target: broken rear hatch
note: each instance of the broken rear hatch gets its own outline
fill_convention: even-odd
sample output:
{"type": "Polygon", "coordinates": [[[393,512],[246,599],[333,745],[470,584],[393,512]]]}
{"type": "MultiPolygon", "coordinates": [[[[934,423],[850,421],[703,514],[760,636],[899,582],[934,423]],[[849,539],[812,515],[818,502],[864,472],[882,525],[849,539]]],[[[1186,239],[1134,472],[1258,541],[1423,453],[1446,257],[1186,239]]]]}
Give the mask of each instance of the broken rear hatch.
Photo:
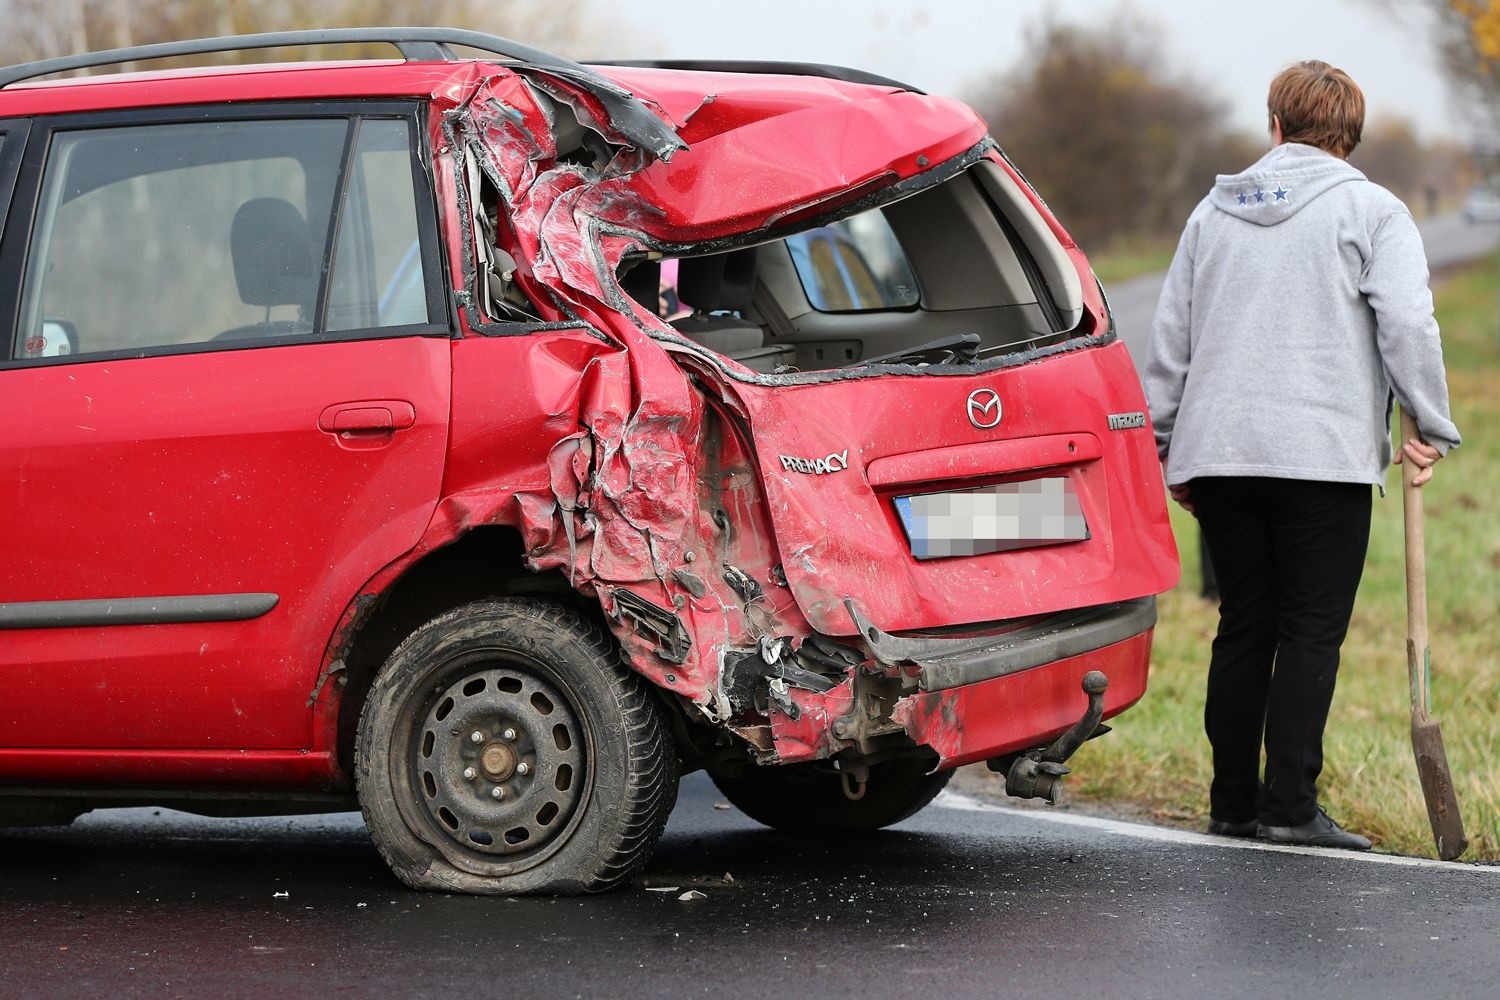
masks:
{"type": "Polygon", "coordinates": [[[1153,595],[1175,585],[1177,557],[1161,496],[1160,475],[1141,391],[1123,345],[1116,342],[987,370],[879,375],[773,388],[751,384],[735,387],[747,410],[787,582],[812,627],[831,636],[859,633],[845,602],[883,630],[914,630],[1035,615],[1153,595]],[[998,400],[998,423],[989,429],[975,426],[976,401],[998,400]]]}
{"type": "Polygon", "coordinates": [[[747,416],[787,584],[813,628],[828,635],[861,634],[848,605],[883,630],[930,630],[961,624],[1022,618],[1158,594],[1175,584],[1178,568],[1143,394],[1123,344],[1115,338],[1103,299],[1081,254],[984,134],[983,124],[960,103],[904,91],[827,80],[631,70],[626,85],[643,88],[678,122],[689,149],[630,178],[631,186],[663,209],[643,224],[656,251],[696,239],[698,250],[741,245],[895,202],[971,170],[992,192],[998,237],[1031,246],[1041,296],[1053,298],[1051,336],[970,363],[870,365],[826,372],[760,376],[720,364],[722,386],[747,416]]]}
{"type": "Polygon", "coordinates": [[[668,160],[622,154],[590,165],[557,157],[540,114],[512,112],[535,97],[504,77],[492,79],[450,119],[454,138],[482,159],[514,227],[518,280],[554,326],[586,324],[612,344],[585,372],[577,430],[554,448],[550,492],[525,499],[528,557],[534,568],[566,567],[575,584],[598,593],[637,669],[722,718],[715,689],[724,654],[818,631],[833,636],[871,635],[852,614],[883,630],[924,633],[982,623],[1018,628],[1040,615],[1153,595],[1175,583],[1177,565],[1141,389],[1082,255],[987,138],[983,123],[962,103],[899,89],[815,78],[609,69],[606,73],[665,113],[687,145],[668,160]],[[688,257],[770,244],[794,233],[937,190],[957,179],[994,204],[996,238],[1008,218],[1035,259],[1023,281],[1048,289],[1026,311],[1044,315],[1040,335],[1002,344],[982,361],[924,365],[922,357],[833,371],[758,374],[682,338],[660,317],[631,302],[619,283],[629,257],[688,257]],[[774,541],[739,562],[761,578],[753,588],[705,572],[684,592],[683,569],[721,533],[723,512],[703,508],[698,483],[707,475],[705,397],[740,423],[762,481],[774,541]],[[1037,518],[1075,512],[1081,522],[1059,534],[949,531],[948,551],[913,547],[919,516],[945,494],[978,519],[1030,495],[1037,518]],[[665,643],[624,623],[645,615],[682,640],[665,643]],[[783,577],[796,609],[772,599],[783,577]],[[976,398],[986,407],[977,424],[969,418],[976,398]]]}

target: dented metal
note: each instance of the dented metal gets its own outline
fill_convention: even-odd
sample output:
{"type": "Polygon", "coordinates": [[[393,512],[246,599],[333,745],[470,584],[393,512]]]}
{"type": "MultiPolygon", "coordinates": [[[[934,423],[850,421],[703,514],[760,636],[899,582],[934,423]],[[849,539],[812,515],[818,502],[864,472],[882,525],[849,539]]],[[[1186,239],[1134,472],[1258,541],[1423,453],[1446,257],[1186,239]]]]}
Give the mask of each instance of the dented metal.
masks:
{"type": "MultiPolygon", "coordinates": [[[[547,355],[556,383],[555,433],[537,482],[445,500],[430,543],[472,524],[503,524],[519,531],[530,570],[560,570],[577,591],[598,601],[631,666],[761,762],[787,763],[834,756],[849,762],[931,746],[946,766],[961,716],[915,709],[911,699],[923,691],[990,678],[1096,648],[1125,628],[1148,633],[1155,614],[1114,615],[1114,631],[1091,633],[1095,644],[1059,639],[1081,622],[1056,619],[1050,637],[1003,671],[973,671],[976,650],[998,655],[1007,643],[989,635],[956,639],[901,639],[875,627],[858,607],[900,629],[987,619],[1000,606],[1021,624],[1074,598],[1055,581],[963,578],[945,599],[898,565],[864,474],[872,449],[929,448],[966,417],[962,402],[975,377],[1113,342],[1102,296],[1092,297],[1093,331],[1061,345],[980,360],[928,366],[903,359],[844,371],[758,375],[702,348],[632,301],[615,277],[632,254],[709,252],[753,243],[816,221],[830,221],[944,181],[984,158],[1002,162],[978,120],[959,104],[908,92],[862,93],[858,100],[819,101],[776,117],[757,106],[666,87],[647,107],[673,121],[660,132],[622,124],[618,99],[561,72],[485,75],[449,104],[440,123],[463,235],[461,303],[468,328],[481,335],[587,338],[595,344],[547,355]],[[912,413],[891,409],[893,380],[948,381],[955,401],[941,428],[913,433],[912,413]],[[785,171],[788,141],[810,128],[846,138],[799,146],[825,158],[792,186],[785,171]],[[820,417],[862,411],[883,422],[875,440],[820,417]],[[860,519],[864,531],[830,532],[833,515],[860,519]],[[954,603],[968,589],[972,611],[954,603]],[[860,138],[861,121],[881,133],[860,138]]],[[[1111,601],[1146,583],[1144,575],[1108,587],[1093,579],[1074,586],[1111,601]]]]}

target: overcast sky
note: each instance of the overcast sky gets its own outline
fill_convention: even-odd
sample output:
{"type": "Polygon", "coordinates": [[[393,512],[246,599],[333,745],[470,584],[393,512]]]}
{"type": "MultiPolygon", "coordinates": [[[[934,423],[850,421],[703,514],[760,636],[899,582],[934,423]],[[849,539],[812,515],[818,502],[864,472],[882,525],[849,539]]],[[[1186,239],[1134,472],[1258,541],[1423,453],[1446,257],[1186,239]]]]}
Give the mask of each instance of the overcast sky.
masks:
{"type": "MultiPolygon", "coordinates": [[[[1024,28],[1050,10],[1063,21],[1095,24],[1116,20],[1122,8],[1118,0],[942,0],[927,3],[887,0],[593,0],[633,24],[641,57],[782,59],[839,63],[882,73],[928,91],[963,96],[966,87],[990,71],[1008,68],[1025,58],[1024,28]]],[[[1271,77],[1288,63],[1305,58],[1322,58],[1348,71],[1365,90],[1372,121],[1384,113],[1409,117],[1425,137],[1466,135],[1461,115],[1449,98],[1419,12],[1414,12],[1421,6],[1413,0],[1309,0],[1285,4],[1134,0],[1129,9],[1163,26],[1170,63],[1211,87],[1227,102],[1234,123],[1246,130],[1263,131],[1265,90],[1271,77]]]]}

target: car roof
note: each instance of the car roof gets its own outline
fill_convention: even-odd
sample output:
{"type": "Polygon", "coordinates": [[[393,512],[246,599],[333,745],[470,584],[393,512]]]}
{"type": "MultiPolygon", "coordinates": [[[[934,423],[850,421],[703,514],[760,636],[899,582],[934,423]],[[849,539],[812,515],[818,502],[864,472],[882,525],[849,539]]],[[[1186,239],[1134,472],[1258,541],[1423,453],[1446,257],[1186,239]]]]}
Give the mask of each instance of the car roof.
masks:
{"type": "MultiPolygon", "coordinates": [[[[485,66],[488,72],[550,73],[572,81],[612,104],[612,117],[634,101],[630,93],[607,94],[613,84],[648,95],[679,124],[726,88],[751,98],[767,113],[804,106],[811,100],[857,100],[860,92],[919,92],[915,88],[858,69],[809,63],[699,60],[603,62],[587,66],[506,38],[458,29],[396,27],[390,28],[321,29],[185,40],[74,55],[0,68],[0,117],[9,117],[244,101],[396,97],[430,98],[453,93],[454,85],[481,78],[474,67],[485,66]],[[61,78],[59,73],[136,66],[153,59],[219,57],[224,54],[334,44],[386,44],[399,50],[403,58],[209,65],[61,78]],[[501,58],[485,62],[459,58],[453,46],[467,46],[501,58]]],[[[671,155],[665,144],[655,151],[671,155]]],[[[646,112],[637,106],[626,113],[646,112]]]]}
{"type": "MultiPolygon", "coordinates": [[[[103,66],[180,54],[179,48],[197,46],[190,54],[231,51],[244,37],[200,41],[119,51],[0,69],[0,119],[212,104],[407,98],[429,101],[444,111],[464,105],[497,79],[523,77],[552,92],[554,83],[588,97],[590,115],[605,111],[616,135],[651,153],[656,162],[621,181],[662,212],[640,226],[665,244],[731,239],[788,221],[816,207],[870,194],[980,150],[988,129],[972,110],[958,101],[923,94],[892,81],[850,70],[797,64],[580,65],[540,52],[540,59],[514,58],[503,48],[497,60],[457,58],[450,50],[402,50],[406,58],[224,65],[33,81],[39,69],[51,73],[80,65],[103,66]]],[[[428,34],[451,34],[442,29],[419,29],[428,34]]],[[[247,36],[262,41],[281,36],[247,36]]]]}
{"type": "MultiPolygon", "coordinates": [[[[115,73],[19,82],[0,89],[0,118],[245,101],[382,98],[431,98],[452,92],[452,88],[493,74],[514,72],[516,66],[476,59],[449,61],[407,61],[400,58],[236,64],[115,73]]],[[[729,91],[756,102],[767,115],[827,99],[846,99],[908,89],[894,82],[838,79],[825,72],[807,76],[794,70],[832,71],[838,68],[795,64],[765,64],[771,73],[750,62],[687,68],[599,63],[588,68],[657,103],[679,123],[713,96],[729,91]]]]}
{"type": "MultiPolygon", "coordinates": [[[[614,132],[634,146],[664,159],[683,146],[673,129],[656,112],[600,74],[564,57],[506,38],[463,29],[436,27],[374,27],[300,30],[172,41],[66,56],[0,68],[0,91],[38,78],[89,69],[128,67],[144,61],[209,56],[279,48],[313,49],[328,45],[386,45],[399,50],[403,63],[460,63],[457,46],[477,50],[508,64],[514,74],[550,79],[537,81],[543,88],[557,84],[579,96],[614,132]]],[[[283,93],[256,95],[253,69],[235,69],[222,75],[194,70],[182,75],[199,85],[187,84],[185,104],[293,96],[325,99],[368,95],[372,80],[358,76],[359,65],[378,73],[368,62],[327,68],[356,89],[335,91],[320,86],[314,94],[283,93]],[[252,94],[247,98],[225,90],[249,81],[252,94]]],[[[305,81],[306,65],[282,66],[270,71],[287,73],[286,80],[305,81]]],[[[148,107],[160,100],[147,92],[137,102],[115,106],[148,107]]],[[[66,105],[67,87],[54,84],[44,88],[47,93],[61,91],[66,105]]],[[[373,94],[391,96],[384,87],[375,86],[373,94]]],[[[90,81],[85,87],[108,86],[90,81]]]]}
{"type": "Polygon", "coordinates": [[[21,82],[0,89],[0,117],[12,117],[231,102],[336,98],[429,98],[464,80],[476,78],[476,61],[409,62],[399,59],[354,61],[273,63],[198,67],[21,82]]]}

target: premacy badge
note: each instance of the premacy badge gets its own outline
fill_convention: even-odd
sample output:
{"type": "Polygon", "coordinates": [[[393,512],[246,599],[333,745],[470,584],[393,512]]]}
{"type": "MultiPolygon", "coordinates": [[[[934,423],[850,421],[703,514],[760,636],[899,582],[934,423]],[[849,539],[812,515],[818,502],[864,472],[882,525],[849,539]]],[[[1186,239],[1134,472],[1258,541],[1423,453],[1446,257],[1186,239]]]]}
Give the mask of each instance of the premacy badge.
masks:
{"type": "Polygon", "coordinates": [[[846,470],[848,449],[841,452],[828,455],[824,458],[814,459],[802,458],[783,455],[779,456],[784,470],[813,475],[824,475],[846,470]]]}

